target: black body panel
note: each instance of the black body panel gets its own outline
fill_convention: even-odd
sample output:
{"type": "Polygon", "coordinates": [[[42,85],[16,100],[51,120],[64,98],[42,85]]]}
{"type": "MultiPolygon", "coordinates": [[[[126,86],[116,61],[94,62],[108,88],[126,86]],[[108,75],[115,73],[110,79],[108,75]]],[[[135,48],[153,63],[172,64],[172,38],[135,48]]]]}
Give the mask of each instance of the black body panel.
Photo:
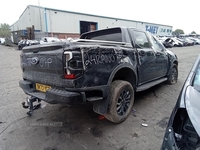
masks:
{"type": "Polygon", "coordinates": [[[110,88],[110,84],[115,80],[124,80],[130,82],[134,89],[134,90],[142,91],[167,80],[170,72],[174,64],[178,64],[177,56],[165,49],[163,45],[158,42],[153,36],[143,31],[137,29],[118,27],[101,30],[95,31],[83,34],[80,39],[69,42],[58,42],[42,45],[38,45],[26,47],[22,50],[21,57],[21,62],[22,74],[24,82],[20,80],[20,86],[26,94],[36,97],[49,103],[73,103],[73,101],[80,103],[93,102],[95,111],[101,114],[106,113],[108,103],[107,99],[110,88]],[[34,87],[36,83],[52,87],[44,93],[39,91],[34,87]],[[145,37],[146,42],[142,45],[137,41],[143,41],[145,37]],[[136,36],[135,32],[139,32],[143,37],[136,36]]]}

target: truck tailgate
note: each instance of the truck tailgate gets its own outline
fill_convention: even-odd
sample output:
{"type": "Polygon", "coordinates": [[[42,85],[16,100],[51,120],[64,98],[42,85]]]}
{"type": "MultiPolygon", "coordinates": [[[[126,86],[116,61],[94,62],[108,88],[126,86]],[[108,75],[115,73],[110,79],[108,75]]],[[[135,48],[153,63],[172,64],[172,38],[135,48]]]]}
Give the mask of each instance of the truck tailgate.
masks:
{"type": "Polygon", "coordinates": [[[21,66],[23,73],[23,79],[31,81],[37,83],[41,83],[46,85],[61,86],[63,85],[63,57],[63,44],[59,43],[61,44],[53,45],[46,45],[29,47],[28,49],[24,48],[21,54],[21,66]]]}

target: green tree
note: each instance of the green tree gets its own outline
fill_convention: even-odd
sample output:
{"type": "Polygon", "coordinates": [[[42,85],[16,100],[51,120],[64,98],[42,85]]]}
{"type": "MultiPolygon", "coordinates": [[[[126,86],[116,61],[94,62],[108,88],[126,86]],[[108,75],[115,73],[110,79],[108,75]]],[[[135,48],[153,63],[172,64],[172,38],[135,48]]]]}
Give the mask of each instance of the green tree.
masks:
{"type": "Polygon", "coordinates": [[[0,37],[9,37],[10,35],[10,33],[9,24],[4,23],[2,24],[1,22],[0,27],[0,37]]]}
{"type": "Polygon", "coordinates": [[[175,29],[177,30],[173,31],[173,34],[176,35],[184,34],[184,31],[181,29],[175,29]]]}
{"type": "Polygon", "coordinates": [[[191,34],[196,34],[196,32],[194,31],[192,31],[191,34]]]}

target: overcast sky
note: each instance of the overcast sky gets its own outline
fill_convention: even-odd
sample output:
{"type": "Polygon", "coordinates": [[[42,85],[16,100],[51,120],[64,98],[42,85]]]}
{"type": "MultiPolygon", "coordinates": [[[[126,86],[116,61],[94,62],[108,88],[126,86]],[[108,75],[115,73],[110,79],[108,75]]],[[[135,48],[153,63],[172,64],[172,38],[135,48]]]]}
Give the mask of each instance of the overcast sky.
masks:
{"type": "MultiPolygon", "coordinates": [[[[173,30],[177,29],[183,29],[185,33],[190,33],[194,31],[200,34],[200,22],[199,18],[200,12],[200,0],[140,0],[98,0],[54,0],[39,0],[41,6],[58,9],[64,10],[84,13],[111,17],[141,21],[174,26],[173,27],[173,30]]],[[[25,9],[29,5],[38,5],[38,0],[1,0],[0,5],[0,23],[7,23],[11,25],[17,21],[25,9]]]]}

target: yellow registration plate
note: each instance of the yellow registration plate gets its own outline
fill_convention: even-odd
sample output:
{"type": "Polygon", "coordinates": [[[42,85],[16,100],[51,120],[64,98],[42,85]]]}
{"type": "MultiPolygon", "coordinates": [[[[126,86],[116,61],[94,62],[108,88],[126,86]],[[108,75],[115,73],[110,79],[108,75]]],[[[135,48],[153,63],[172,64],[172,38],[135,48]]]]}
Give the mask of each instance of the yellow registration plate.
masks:
{"type": "Polygon", "coordinates": [[[52,87],[50,86],[45,85],[37,83],[36,84],[36,90],[40,91],[45,92],[52,87]]]}

